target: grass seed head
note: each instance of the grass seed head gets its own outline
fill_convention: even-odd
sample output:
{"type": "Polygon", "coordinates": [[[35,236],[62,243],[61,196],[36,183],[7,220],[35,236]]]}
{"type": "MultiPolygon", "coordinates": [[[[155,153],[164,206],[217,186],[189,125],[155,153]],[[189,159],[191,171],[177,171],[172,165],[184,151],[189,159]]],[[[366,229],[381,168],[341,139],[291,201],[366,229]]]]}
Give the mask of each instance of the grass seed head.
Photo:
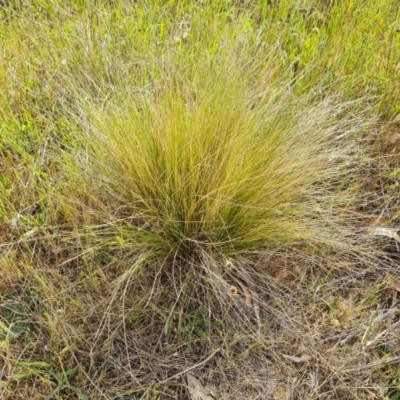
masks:
{"type": "Polygon", "coordinates": [[[229,290],[229,294],[232,296],[236,296],[238,292],[237,287],[233,286],[231,286],[229,290]]]}

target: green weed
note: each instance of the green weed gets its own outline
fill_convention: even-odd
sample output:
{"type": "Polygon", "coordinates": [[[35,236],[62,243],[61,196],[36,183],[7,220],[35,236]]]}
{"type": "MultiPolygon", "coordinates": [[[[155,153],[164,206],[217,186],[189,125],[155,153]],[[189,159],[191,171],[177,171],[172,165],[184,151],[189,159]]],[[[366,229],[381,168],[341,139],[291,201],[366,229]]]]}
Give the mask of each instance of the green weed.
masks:
{"type": "Polygon", "coordinates": [[[16,365],[24,371],[15,373],[11,377],[11,378],[19,381],[34,376],[44,380],[55,380],[57,385],[56,389],[47,396],[45,400],[49,400],[60,394],[63,391],[67,389],[76,394],[78,400],[88,400],[88,397],[83,394],[79,389],[69,384],[68,379],[74,376],[79,371],[79,365],[69,370],[65,371],[64,370],[61,363],[62,372],[55,372],[51,366],[51,365],[45,362],[33,361],[19,361],[16,365]]]}

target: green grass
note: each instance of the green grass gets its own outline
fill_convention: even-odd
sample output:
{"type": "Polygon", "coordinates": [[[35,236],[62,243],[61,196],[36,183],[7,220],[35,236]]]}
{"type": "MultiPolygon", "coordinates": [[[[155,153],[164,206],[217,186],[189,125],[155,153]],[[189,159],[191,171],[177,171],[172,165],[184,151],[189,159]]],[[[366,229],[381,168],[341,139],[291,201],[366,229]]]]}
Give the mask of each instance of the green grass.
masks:
{"type": "Polygon", "coordinates": [[[220,0],[209,2],[51,1],[15,1],[1,8],[0,113],[0,397],[7,399],[32,398],[149,399],[188,398],[186,372],[193,372],[205,384],[218,387],[221,398],[378,398],[397,399],[398,395],[398,311],[385,272],[398,279],[394,239],[371,236],[371,222],[381,215],[390,219],[386,229],[395,229],[398,221],[398,147],[400,19],[398,2],[306,1],[253,2],[220,0]]]}

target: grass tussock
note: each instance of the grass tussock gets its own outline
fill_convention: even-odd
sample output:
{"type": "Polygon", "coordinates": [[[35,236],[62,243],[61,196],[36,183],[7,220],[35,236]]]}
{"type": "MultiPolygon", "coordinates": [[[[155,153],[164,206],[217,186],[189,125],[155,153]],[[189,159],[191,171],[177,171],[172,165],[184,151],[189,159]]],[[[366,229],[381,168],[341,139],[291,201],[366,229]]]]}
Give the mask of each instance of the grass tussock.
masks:
{"type": "Polygon", "coordinates": [[[268,80],[268,72],[255,65],[237,65],[234,59],[227,59],[217,67],[195,63],[193,77],[187,82],[180,82],[172,65],[165,66],[160,79],[167,84],[158,90],[150,88],[139,93],[123,93],[96,107],[92,102],[84,104],[85,119],[82,123],[84,159],[80,148],[76,156],[88,193],[95,194],[101,203],[102,221],[110,221],[111,241],[118,235],[126,247],[158,252],[166,257],[184,257],[196,252],[210,251],[225,257],[281,243],[304,241],[322,242],[331,239],[336,228],[331,222],[339,223],[341,208],[348,206],[357,187],[353,178],[358,169],[355,133],[364,131],[368,123],[362,110],[354,118],[349,111],[354,104],[344,104],[335,99],[296,99],[289,93],[275,88],[268,80]]]}
{"type": "Polygon", "coordinates": [[[117,2],[47,1],[0,3],[1,56],[0,61],[0,262],[0,397],[6,399],[190,399],[194,382],[216,399],[398,399],[400,395],[398,320],[398,159],[397,137],[398,89],[397,2],[365,2],[361,4],[319,1],[259,3],[216,1],[211,3],[117,2]]]}

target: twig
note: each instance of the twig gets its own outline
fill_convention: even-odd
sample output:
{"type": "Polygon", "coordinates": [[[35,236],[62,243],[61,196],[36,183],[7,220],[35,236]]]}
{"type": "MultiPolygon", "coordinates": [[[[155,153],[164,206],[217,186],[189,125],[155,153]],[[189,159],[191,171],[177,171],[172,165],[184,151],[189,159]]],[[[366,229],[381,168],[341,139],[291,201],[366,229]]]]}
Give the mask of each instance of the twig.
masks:
{"type": "Polygon", "coordinates": [[[213,351],[213,352],[209,357],[199,363],[196,364],[176,374],[171,377],[159,382],[160,385],[165,383],[182,375],[187,373],[200,366],[204,364],[211,359],[214,355],[220,351],[220,349],[217,349],[213,351]]]}

